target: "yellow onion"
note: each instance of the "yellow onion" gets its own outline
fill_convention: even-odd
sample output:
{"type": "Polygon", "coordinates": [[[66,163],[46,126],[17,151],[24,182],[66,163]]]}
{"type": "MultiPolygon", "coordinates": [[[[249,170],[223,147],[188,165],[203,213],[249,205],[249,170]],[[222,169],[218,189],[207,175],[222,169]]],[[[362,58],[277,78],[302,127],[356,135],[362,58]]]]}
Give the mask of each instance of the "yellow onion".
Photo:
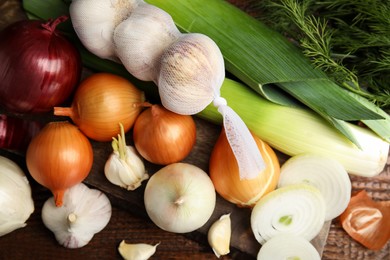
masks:
{"type": "Polygon", "coordinates": [[[166,165],[183,160],[191,151],[196,141],[196,125],[191,115],[183,115],[172,112],[160,105],[155,104],[148,108],[139,115],[134,125],[133,132],[133,136],[135,147],[142,157],[150,162],[161,165],[166,165]]]}
{"type": "Polygon", "coordinates": [[[97,141],[109,141],[120,133],[119,122],[123,126],[126,133],[133,125],[136,118],[142,110],[142,104],[144,101],[144,93],[138,89],[130,82],[126,79],[116,75],[108,73],[96,73],[83,80],[76,91],[71,107],[54,107],[54,114],[58,116],[69,116],[72,120],[87,137],[97,141]]]}
{"type": "Polygon", "coordinates": [[[61,122],[50,122],[32,139],[28,147],[26,155],[26,161],[28,170],[32,177],[41,185],[51,190],[54,196],[56,206],[62,206],[64,192],[69,188],[83,181],[88,175],[91,169],[93,161],[93,152],[91,144],[86,136],[75,126],[68,122],[65,121],[61,122]]]}
{"type": "Polygon", "coordinates": [[[271,147],[266,143],[252,133],[253,138],[254,138],[266,165],[266,168],[253,179],[240,179],[240,176],[236,159],[226,137],[225,131],[223,129],[214,147],[210,158],[209,173],[218,194],[230,202],[242,207],[253,207],[258,200],[263,196],[276,188],[280,172],[280,165],[277,156],[271,147]]]}

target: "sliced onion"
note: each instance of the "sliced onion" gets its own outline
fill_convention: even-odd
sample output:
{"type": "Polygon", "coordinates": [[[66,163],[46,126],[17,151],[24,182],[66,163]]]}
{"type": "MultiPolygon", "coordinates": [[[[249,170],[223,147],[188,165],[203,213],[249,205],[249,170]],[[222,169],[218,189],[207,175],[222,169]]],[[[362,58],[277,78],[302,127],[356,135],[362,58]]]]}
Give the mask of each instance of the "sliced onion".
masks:
{"type": "Polygon", "coordinates": [[[303,154],[292,157],[284,163],[281,169],[281,174],[279,180],[278,187],[304,182],[313,185],[318,188],[324,197],[326,206],[325,221],[331,220],[340,215],[347,207],[351,197],[351,182],[348,173],[341,164],[337,160],[320,155],[312,154],[303,154]]]}
{"type": "Polygon", "coordinates": [[[320,231],[325,221],[325,203],[322,195],[318,189],[311,185],[302,183],[279,188],[265,195],[254,207],[251,214],[251,227],[257,241],[261,244],[265,244],[266,241],[275,236],[281,234],[293,234],[309,240],[313,239],[320,231]]]}
{"type": "Polygon", "coordinates": [[[268,259],[277,260],[283,260],[290,259],[292,260],[299,259],[320,260],[321,258],[318,252],[315,248],[310,242],[305,239],[301,237],[289,234],[282,234],[274,237],[267,241],[261,248],[257,256],[257,260],[270,260],[268,259]]]}

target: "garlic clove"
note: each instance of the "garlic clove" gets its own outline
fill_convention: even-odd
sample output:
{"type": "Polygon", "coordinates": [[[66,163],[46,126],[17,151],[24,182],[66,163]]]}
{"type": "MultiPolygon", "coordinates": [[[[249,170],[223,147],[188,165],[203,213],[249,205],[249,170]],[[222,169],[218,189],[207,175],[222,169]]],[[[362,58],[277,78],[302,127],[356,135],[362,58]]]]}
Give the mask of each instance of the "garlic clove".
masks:
{"type": "Polygon", "coordinates": [[[80,183],[67,190],[64,195],[63,205],[61,207],[57,207],[54,202],[54,198],[52,197],[45,202],[42,209],[42,220],[45,226],[53,232],[58,243],[67,248],[79,248],[87,245],[94,235],[102,230],[108,223],[111,217],[112,210],[110,202],[106,195],[98,190],[88,188],[85,184],[80,183]]]}
{"type": "Polygon", "coordinates": [[[201,111],[208,105],[209,105],[218,93],[225,76],[225,70],[223,57],[221,52],[215,42],[207,36],[199,33],[192,33],[188,34],[184,34],[175,42],[166,49],[160,60],[160,71],[157,84],[162,103],[166,108],[179,114],[195,114],[201,111]]]}
{"type": "Polygon", "coordinates": [[[145,243],[131,244],[127,243],[123,240],[120,244],[118,248],[118,250],[122,257],[126,260],[146,260],[150,258],[156,251],[157,246],[161,243],[157,244],[153,246],[154,245],[144,244],[145,243]]]}
{"type": "Polygon", "coordinates": [[[142,160],[137,153],[134,147],[130,146],[125,146],[126,154],[124,159],[121,159],[118,152],[113,152],[110,156],[105,165],[104,171],[107,179],[113,184],[129,190],[134,190],[140,186],[143,181],[149,178],[149,176],[146,172],[144,164],[142,160]]]}
{"type": "Polygon", "coordinates": [[[70,5],[69,11],[73,27],[84,46],[90,51],[101,58],[119,61],[115,54],[113,39],[114,31],[118,24],[122,22],[137,6],[138,0],[103,0],[99,1],[93,0],[73,0],[70,5]]]}
{"type": "Polygon", "coordinates": [[[175,25],[170,15],[161,9],[149,4],[141,2],[137,8],[132,11],[128,18],[118,25],[115,29],[114,35],[115,49],[116,54],[129,72],[134,76],[143,81],[155,81],[157,78],[157,67],[159,59],[166,48],[180,36],[180,32],[175,25]]]}
{"type": "Polygon", "coordinates": [[[221,216],[218,220],[213,223],[208,232],[208,241],[213,250],[213,251],[218,258],[221,256],[226,255],[230,252],[231,227],[231,223],[230,214],[226,214],[221,216]]]}

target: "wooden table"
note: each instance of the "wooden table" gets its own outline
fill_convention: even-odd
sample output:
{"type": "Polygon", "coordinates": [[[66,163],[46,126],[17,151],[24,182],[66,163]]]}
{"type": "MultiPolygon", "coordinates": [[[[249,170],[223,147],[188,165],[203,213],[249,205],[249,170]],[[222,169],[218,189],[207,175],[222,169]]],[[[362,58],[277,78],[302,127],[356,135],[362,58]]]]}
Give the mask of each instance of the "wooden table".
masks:
{"type": "MultiPolygon", "coordinates": [[[[132,204],[126,202],[128,198],[124,190],[112,187],[110,183],[103,181],[102,166],[110,149],[110,144],[93,142],[96,160],[92,173],[85,182],[92,187],[97,187],[102,190],[108,195],[113,206],[113,212],[110,222],[100,233],[96,234],[87,246],[77,249],[67,249],[59,245],[51,232],[43,224],[40,216],[43,203],[50,197],[51,193],[28,176],[32,186],[35,211],[27,221],[27,226],[17,230],[0,238],[0,259],[117,259],[121,258],[116,248],[123,239],[130,243],[143,243],[154,244],[161,242],[153,259],[217,259],[208,244],[204,232],[194,232],[187,234],[176,234],[164,231],[155,226],[148,218],[144,210],[141,200],[135,203],[136,207],[132,204]]],[[[323,250],[323,259],[390,259],[390,242],[380,251],[369,251],[353,240],[344,232],[336,219],[331,223],[329,231],[323,237],[326,244],[323,250]]],[[[351,176],[354,190],[365,188],[377,199],[389,200],[388,188],[390,187],[390,168],[388,164],[383,173],[377,177],[368,179],[351,176]]],[[[199,148],[203,154],[203,161],[195,161],[202,167],[207,167],[207,160],[212,144],[219,132],[220,128],[198,119],[197,124],[199,130],[207,131],[207,136],[200,134],[201,144],[199,148]]],[[[10,22],[24,18],[20,8],[20,1],[14,0],[0,2],[0,29],[10,22]],[[12,11],[4,13],[3,9],[12,11]]],[[[255,259],[254,254],[245,253],[233,247],[231,253],[220,259],[255,259]]],[[[19,154],[0,149],[0,154],[14,160],[27,172],[24,157],[19,154]]],[[[218,214],[227,209],[242,211],[240,215],[249,215],[249,209],[239,209],[218,198],[220,205],[218,214]]],[[[240,243],[240,248],[245,248],[245,244],[250,242],[250,231],[240,232],[246,236],[233,238],[240,243]]],[[[238,1],[230,1],[249,13],[252,9],[251,5],[254,1],[238,1]]],[[[140,191],[130,196],[138,197],[142,195],[142,186],[140,191]]],[[[51,120],[51,115],[43,115],[44,121],[51,120]]],[[[248,245],[248,247],[255,248],[251,251],[257,250],[256,246],[248,245]]],[[[192,162],[194,155],[188,159],[192,162]]],[[[147,166],[152,169],[152,165],[147,166]]]]}

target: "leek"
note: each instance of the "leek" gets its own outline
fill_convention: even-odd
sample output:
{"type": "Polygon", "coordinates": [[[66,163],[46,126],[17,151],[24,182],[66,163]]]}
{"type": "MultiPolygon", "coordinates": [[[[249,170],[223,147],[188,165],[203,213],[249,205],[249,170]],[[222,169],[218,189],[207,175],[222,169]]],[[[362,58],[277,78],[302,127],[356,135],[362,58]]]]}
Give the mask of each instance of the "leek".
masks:
{"type": "Polygon", "coordinates": [[[146,0],[146,2],[157,6],[168,12],[173,18],[177,26],[183,31],[204,33],[214,40],[220,48],[225,58],[226,69],[250,87],[268,99],[286,105],[293,104],[281,92],[285,92],[306,105],[330,122],[335,127],[357,145],[361,145],[343,120],[349,121],[354,120],[376,121],[376,124],[366,124],[385,140],[390,141],[390,117],[384,118],[374,110],[361,103],[361,99],[357,99],[328,78],[322,71],[313,67],[306,57],[280,34],[272,30],[259,21],[225,1],[221,0],[200,0],[182,1],[146,0]]]}
{"type": "MultiPolygon", "coordinates": [[[[269,101],[258,95],[252,90],[240,83],[226,78],[221,89],[221,96],[225,98],[230,106],[256,135],[277,150],[286,154],[292,156],[304,153],[314,153],[327,156],[338,160],[350,174],[371,177],[377,175],[384,169],[387,159],[389,151],[389,143],[380,138],[371,131],[353,124],[345,122],[345,126],[354,134],[361,145],[360,149],[356,146],[343,135],[337,131],[321,117],[311,111],[301,108],[283,106],[269,101]]],[[[209,105],[206,109],[199,113],[198,116],[215,123],[221,124],[222,119],[215,107],[209,105]]]]}
{"type": "MultiPolygon", "coordinates": [[[[233,108],[256,135],[268,143],[274,148],[290,156],[313,152],[327,155],[338,160],[349,173],[364,176],[375,176],[383,170],[388,156],[389,144],[381,139],[370,131],[340,120],[333,119],[354,136],[360,145],[361,149],[357,147],[323,118],[313,112],[303,108],[280,105],[264,98],[251,89],[240,83],[226,79],[221,89],[221,94],[228,102],[229,106],[233,108]]],[[[145,92],[148,97],[158,98],[158,92],[156,87],[153,83],[140,81],[131,76],[122,65],[106,60],[102,60],[89,52],[80,44],[69,23],[61,29],[76,43],[82,55],[84,65],[97,71],[103,71],[117,74],[125,77],[132,81],[145,92]]],[[[30,17],[45,19],[61,15],[68,14],[68,6],[61,0],[49,0],[45,1],[35,0],[23,1],[23,6],[30,17]]],[[[211,104],[197,116],[219,124],[223,121],[221,116],[211,104]]],[[[390,134],[389,127],[376,120],[366,120],[384,127],[381,131],[390,134]]],[[[388,115],[379,110],[383,117],[388,115]]],[[[237,57],[234,61],[239,61],[242,57],[237,57]]],[[[184,14],[187,9],[183,7],[182,11],[184,14]]],[[[176,4],[182,4],[181,1],[175,1],[176,4]]],[[[240,45],[235,42],[233,46],[240,45]]],[[[232,58],[229,63],[234,63],[232,58]]]]}

